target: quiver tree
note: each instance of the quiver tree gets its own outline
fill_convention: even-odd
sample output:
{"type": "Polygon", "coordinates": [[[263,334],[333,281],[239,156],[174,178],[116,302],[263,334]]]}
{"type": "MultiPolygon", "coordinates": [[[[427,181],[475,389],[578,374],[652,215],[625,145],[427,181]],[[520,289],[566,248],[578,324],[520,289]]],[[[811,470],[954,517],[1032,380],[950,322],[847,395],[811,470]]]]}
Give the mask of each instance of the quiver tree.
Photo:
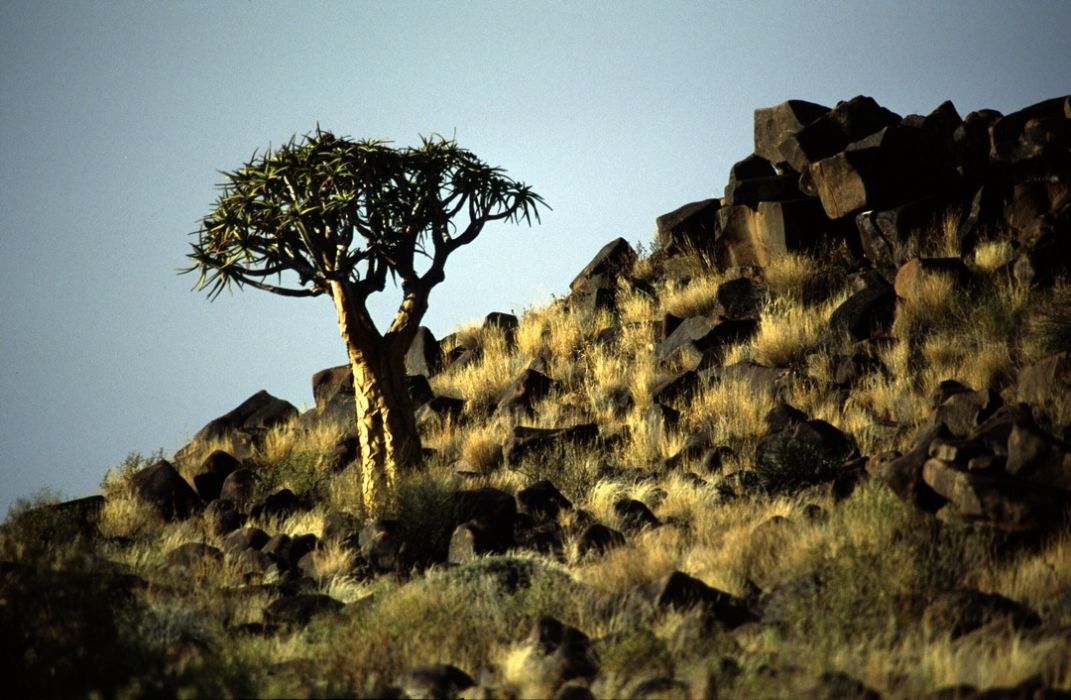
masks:
{"type": "Polygon", "coordinates": [[[330,296],[354,376],[363,504],[368,511],[381,509],[387,502],[399,470],[421,463],[421,446],[406,382],[404,359],[425,314],[432,288],[445,279],[445,264],[451,253],[474,240],[489,221],[537,222],[544,201],[526,185],[506,177],[501,169],[489,166],[451,140],[439,137],[423,138],[419,147],[393,148],[385,141],[338,138],[318,128],[316,132],[253,158],[238,169],[227,173],[214,209],[200,222],[190,256],[195,264],[183,272],[199,272],[196,288],[207,290],[212,300],[229,285],[248,286],[289,297],[330,296]],[[401,303],[387,329],[377,328],[366,303],[371,294],[385,290],[389,278],[401,289],[401,303]]]}

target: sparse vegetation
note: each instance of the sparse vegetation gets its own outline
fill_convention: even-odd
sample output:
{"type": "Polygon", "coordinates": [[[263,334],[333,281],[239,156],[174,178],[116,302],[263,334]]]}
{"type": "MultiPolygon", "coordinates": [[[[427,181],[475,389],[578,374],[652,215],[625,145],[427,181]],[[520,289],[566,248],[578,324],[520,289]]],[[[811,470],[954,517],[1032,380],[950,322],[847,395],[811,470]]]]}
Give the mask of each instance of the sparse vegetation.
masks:
{"type": "MultiPolygon", "coordinates": [[[[233,452],[251,480],[248,504],[210,497],[187,518],[139,491],[144,474],[171,477],[162,455],[132,455],[104,477],[101,498],[67,504],[47,495],[13,509],[0,531],[0,654],[16,695],[184,696],[553,697],[569,685],[598,697],[972,697],[966,686],[1014,688],[1016,698],[1045,687],[1071,691],[1071,533],[1058,517],[1050,529],[1024,529],[1008,514],[1029,516],[1051,483],[996,481],[1013,460],[975,438],[917,444],[937,418],[974,428],[1002,405],[1019,412],[1017,377],[1032,363],[1071,348],[1071,287],[1063,277],[1042,286],[1009,268],[1023,261],[1009,234],[970,244],[954,211],[900,241],[912,255],[961,256],[960,275],[928,274],[888,289],[895,267],[887,260],[859,275],[845,241],[774,256],[763,270],[714,264],[726,252],[678,248],[605,261],[592,297],[581,280],[569,297],[524,312],[510,331],[496,324],[469,324],[452,334],[430,388],[453,409],[421,408],[417,423],[425,468],[400,472],[392,483],[389,515],[369,506],[350,431],[313,414],[252,435],[208,439],[183,454],[178,481],[206,492],[205,463],[215,449],[233,452]],[[831,316],[865,291],[880,326],[861,338],[859,325],[830,327],[831,316]],[[759,308],[743,319],[720,308],[719,285],[734,281],[759,308]],[[919,463],[903,484],[882,474],[899,457],[919,463]],[[1012,483],[1034,500],[1005,502],[993,483],[1012,483]],[[695,334],[682,349],[668,340],[681,317],[695,334]],[[961,513],[960,491],[976,496],[961,513]],[[535,376],[537,391],[515,384],[535,376]]],[[[1024,444],[1015,467],[1028,478],[1067,478],[1071,395],[1057,390],[1003,427],[1024,444]]]]}

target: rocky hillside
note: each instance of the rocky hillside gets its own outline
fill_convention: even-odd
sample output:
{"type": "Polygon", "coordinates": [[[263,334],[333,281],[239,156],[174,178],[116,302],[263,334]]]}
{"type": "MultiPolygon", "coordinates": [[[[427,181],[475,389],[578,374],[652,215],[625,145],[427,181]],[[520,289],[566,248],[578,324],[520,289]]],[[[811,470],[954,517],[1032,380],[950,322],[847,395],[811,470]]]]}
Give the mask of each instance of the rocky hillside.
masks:
{"type": "Polygon", "coordinates": [[[962,117],[948,101],[925,116],[895,114],[865,96],[830,107],[795,100],[755,111],[755,152],[732,167],[723,196],[690,203],[659,218],[653,251],[637,250],[620,238],[602,248],[555,303],[514,316],[497,312],[440,340],[424,329],[405,358],[428,467],[404,477],[389,513],[359,512],[352,379],[347,367],[327,368],[312,378],[316,406],[306,413],[262,391],[209,423],[173,458],[133,456],[106,476],[100,496],[59,504],[27,504],[7,519],[0,544],[0,614],[5,662],[29,695],[322,695],[408,697],[1059,697],[1071,688],[1071,535],[1071,275],[1071,96],[1049,100],[1007,115],[986,109],[962,117]]]}

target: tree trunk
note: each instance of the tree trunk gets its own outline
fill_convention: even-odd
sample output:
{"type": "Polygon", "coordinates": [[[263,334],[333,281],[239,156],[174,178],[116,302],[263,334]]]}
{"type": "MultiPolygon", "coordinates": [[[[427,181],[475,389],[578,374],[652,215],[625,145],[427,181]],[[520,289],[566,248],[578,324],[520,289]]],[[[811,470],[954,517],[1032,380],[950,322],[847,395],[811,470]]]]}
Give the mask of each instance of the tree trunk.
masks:
{"type": "Polygon", "coordinates": [[[346,290],[339,285],[334,294],[341,335],[346,345],[354,380],[356,411],[356,425],[360,446],[360,462],[362,503],[366,514],[381,512],[391,507],[399,470],[420,465],[422,456],[420,439],[407,386],[404,361],[405,352],[388,338],[383,338],[356,313],[351,299],[347,298],[346,290]]]}

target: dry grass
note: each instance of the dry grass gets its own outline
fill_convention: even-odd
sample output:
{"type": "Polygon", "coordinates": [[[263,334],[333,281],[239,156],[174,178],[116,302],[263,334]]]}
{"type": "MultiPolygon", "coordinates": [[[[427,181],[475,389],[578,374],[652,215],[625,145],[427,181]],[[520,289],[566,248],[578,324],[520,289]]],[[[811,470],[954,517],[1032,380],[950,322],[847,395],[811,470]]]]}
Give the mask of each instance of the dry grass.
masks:
{"type": "Polygon", "coordinates": [[[669,282],[661,298],[663,311],[682,318],[711,314],[717,305],[716,294],[718,286],[723,280],[720,274],[715,269],[705,270],[701,274],[691,278],[685,283],[669,282]]]}
{"type": "Polygon", "coordinates": [[[751,342],[750,353],[753,360],[766,366],[783,367],[801,363],[806,353],[815,349],[828,327],[828,319],[833,310],[844,301],[844,296],[838,296],[819,305],[808,306],[786,297],[775,297],[765,305],[761,313],[759,330],[751,342]]]}

